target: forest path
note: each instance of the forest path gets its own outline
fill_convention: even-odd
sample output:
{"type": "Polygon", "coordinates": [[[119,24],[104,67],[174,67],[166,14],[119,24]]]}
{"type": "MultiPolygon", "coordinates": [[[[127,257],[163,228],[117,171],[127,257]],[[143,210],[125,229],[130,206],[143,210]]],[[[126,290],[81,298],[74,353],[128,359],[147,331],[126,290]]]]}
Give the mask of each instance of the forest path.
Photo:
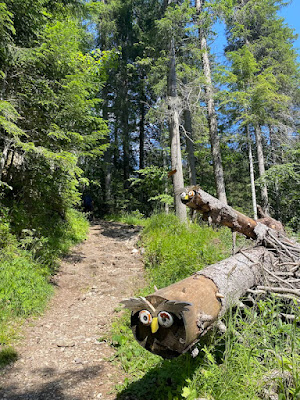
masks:
{"type": "Polygon", "coordinates": [[[119,314],[114,311],[121,300],[134,294],[136,288],[143,285],[143,263],[140,255],[134,248],[140,229],[137,227],[101,221],[91,225],[88,239],[74,248],[62,262],[60,270],[54,278],[56,291],[44,315],[39,318],[27,322],[20,343],[16,347],[19,357],[17,361],[4,369],[0,374],[0,400],[78,400],[101,399],[108,400],[115,399],[113,392],[115,383],[123,382],[123,372],[109,361],[114,352],[110,345],[104,341],[100,343],[97,339],[110,332],[111,321],[119,314]]]}

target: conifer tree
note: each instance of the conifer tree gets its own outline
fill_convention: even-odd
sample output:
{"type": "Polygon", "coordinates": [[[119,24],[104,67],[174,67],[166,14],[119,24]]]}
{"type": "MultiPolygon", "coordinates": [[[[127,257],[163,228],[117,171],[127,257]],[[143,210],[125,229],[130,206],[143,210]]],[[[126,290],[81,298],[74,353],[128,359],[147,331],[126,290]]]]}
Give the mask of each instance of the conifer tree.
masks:
{"type": "Polygon", "coordinates": [[[293,102],[291,94],[295,92],[297,77],[297,66],[294,49],[292,47],[293,36],[292,32],[283,22],[282,18],[279,18],[277,13],[280,7],[284,5],[283,1],[264,0],[254,1],[237,0],[233,3],[225,0],[216,3],[222,5],[227,25],[227,33],[228,41],[227,54],[232,64],[232,72],[231,87],[236,89],[230,94],[241,107],[243,111],[239,121],[255,134],[259,170],[261,193],[261,200],[264,207],[268,212],[269,202],[269,196],[266,179],[266,155],[268,155],[268,148],[264,143],[270,142],[270,131],[293,131],[293,102]]]}
{"type": "Polygon", "coordinates": [[[106,131],[106,127],[99,115],[95,88],[103,78],[101,71],[102,59],[88,53],[89,36],[81,26],[80,16],[83,9],[81,2],[71,0],[66,2],[57,1],[49,3],[43,1],[33,2],[6,1],[9,19],[9,30],[14,32],[2,49],[0,68],[3,72],[1,82],[2,103],[1,108],[1,127],[0,147],[2,152],[1,163],[1,179],[3,184],[10,188],[3,199],[4,205],[18,203],[18,207],[27,212],[29,220],[34,220],[34,216],[65,219],[66,210],[80,202],[79,181],[82,176],[79,160],[101,155],[103,151],[102,141],[106,131]]]}
{"type": "Polygon", "coordinates": [[[221,154],[217,118],[213,90],[211,71],[207,42],[206,37],[207,32],[205,32],[201,26],[202,24],[205,26],[204,22],[205,18],[202,19],[201,12],[203,12],[203,7],[206,0],[195,0],[196,13],[198,18],[199,29],[198,29],[203,68],[205,79],[205,86],[208,122],[209,127],[211,148],[213,160],[214,172],[218,199],[227,205],[227,200],[221,154]]]}

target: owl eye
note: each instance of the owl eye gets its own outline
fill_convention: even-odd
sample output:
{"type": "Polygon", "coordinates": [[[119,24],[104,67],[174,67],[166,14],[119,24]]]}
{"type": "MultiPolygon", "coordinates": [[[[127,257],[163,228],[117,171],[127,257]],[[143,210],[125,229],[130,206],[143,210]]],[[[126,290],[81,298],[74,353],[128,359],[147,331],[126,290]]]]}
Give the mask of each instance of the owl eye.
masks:
{"type": "Polygon", "coordinates": [[[186,196],[186,192],[182,192],[181,194],[181,198],[184,199],[186,196]]]}
{"type": "Polygon", "coordinates": [[[174,322],[173,318],[171,314],[165,311],[161,311],[158,315],[158,321],[160,325],[167,328],[171,326],[172,326],[173,322],[174,322]]]}
{"type": "Polygon", "coordinates": [[[189,191],[188,195],[190,198],[194,196],[195,194],[195,192],[193,191],[189,191]]]}
{"type": "Polygon", "coordinates": [[[146,310],[143,310],[139,312],[139,318],[142,323],[147,326],[151,324],[152,320],[152,316],[150,312],[146,310]]]}

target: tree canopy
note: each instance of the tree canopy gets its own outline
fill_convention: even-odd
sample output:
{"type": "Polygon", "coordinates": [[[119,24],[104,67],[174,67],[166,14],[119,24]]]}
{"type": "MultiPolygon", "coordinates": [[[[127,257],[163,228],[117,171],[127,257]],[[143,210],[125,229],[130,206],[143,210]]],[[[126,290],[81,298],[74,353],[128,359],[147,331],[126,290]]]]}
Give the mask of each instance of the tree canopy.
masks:
{"type": "Polygon", "coordinates": [[[198,184],[212,195],[227,196],[229,203],[252,216],[251,198],[262,204],[269,213],[294,229],[298,229],[296,214],[299,210],[299,138],[298,127],[299,93],[299,67],[294,47],[295,33],[278,14],[286,2],[271,0],[239,0],[189,1],[125,0],[90,1],[70,0],[52,1],[40,0],[35,2],[12,0],[0,3],[0,27],[1,35],[0,58],[0,143],[1,151],[0,164],[1,204],[12,211],[11,218],[20,222],[14,224],[21,230],[30,222],[35,225],[33,215],[61,218],[70,207],[80,207],[82,194],[89,192],[94,202],[94,213],[99,216],[109,212],[138,211],[148,215],[155,210],[175,208],[174,197],[177,193],[175,181],[181,173],[174,165],[170,126],[177,129],[177,157],[181,157],[182,179],[180,184],[198,184]],[[225,25],[227,43],[224,52],[227,65],[221,65],[211,52],[210,45],[215,38],[214,27],[215,21],[225,25]],[[28,215],[21,224],[19,209],[28,215]]]}

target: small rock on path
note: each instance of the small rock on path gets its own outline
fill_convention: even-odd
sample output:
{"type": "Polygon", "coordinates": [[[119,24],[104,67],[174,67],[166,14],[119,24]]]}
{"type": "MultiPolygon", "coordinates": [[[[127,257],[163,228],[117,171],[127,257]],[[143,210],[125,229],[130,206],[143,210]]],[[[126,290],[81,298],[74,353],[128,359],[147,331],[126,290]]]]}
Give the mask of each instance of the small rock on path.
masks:
{"type": "Polygon", "coordinates": [[[115,384],[123,382],[124,373],[109,361],[114,351],[108,343],[96,340],[110,332],[111,321],[119,315],[114,311],[119,305],[120,300],[133,295],[137,288],[143,285],[143,263],[139,252],[133,251],[138,236],[139,228],[121,224],[100,221],[90,228],[88,239],[73,249],[69,256],[64,259],[58,273],[54,278],[56,292],[43,316],[27,322],[24,331],[24,337],[16,347],[19,357],[17,361],[0,372],[0,400],[78,400],[101,399],[110,400],[115,399],[114,388],[115,384]]]}

